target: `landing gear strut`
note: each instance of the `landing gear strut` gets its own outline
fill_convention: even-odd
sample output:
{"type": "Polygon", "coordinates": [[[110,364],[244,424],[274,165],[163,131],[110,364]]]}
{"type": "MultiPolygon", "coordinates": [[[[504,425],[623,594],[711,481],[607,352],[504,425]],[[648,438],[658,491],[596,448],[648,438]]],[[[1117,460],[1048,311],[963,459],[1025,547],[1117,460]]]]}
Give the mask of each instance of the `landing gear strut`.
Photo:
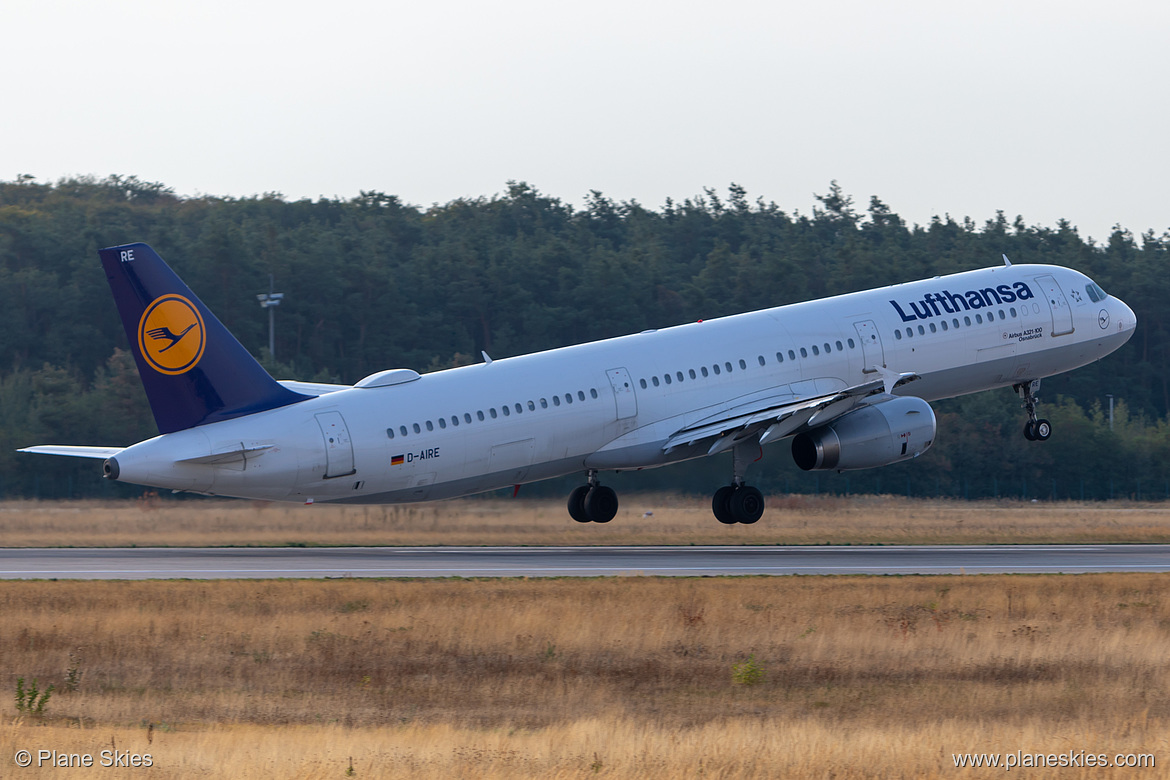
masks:
{"type": "Polygon", "coordinates": [[[733,483],[716,490],[712,503],[713,513],[718,521],[726,525],[743,524],[753,524],[761,518],[765,505],[763,495],[757,488],[745,484],[744,477],[748,464],[762,456],[761,452],[757,449],[759,445],[753,441],[736,445],[733,450],[733,483]]]}
{"type": "Polygon", "coordinates": [[[596,470],[588,470],[588,484],[575,488],[570,494],[568,500],[568,510],[571,517],[579,523],[609,523],[618,511],[618,499],[614,489],[599,484],[596,470]]]}
{"type": "Polygon", "coordinates": [[[1014,388],[1023,400],[1023,405],[1028,414],[1028,420],[1025,425],[1023,433],[1025,438],[1030,441],[1047,441],[1051,434],[1051,424],[1047,419],[1037,419],[1036,407],[1037,403],[1035,394],[1040,386],[1040,380],[1034,380],[1030,382],[1014,385],[1014,388]]]}

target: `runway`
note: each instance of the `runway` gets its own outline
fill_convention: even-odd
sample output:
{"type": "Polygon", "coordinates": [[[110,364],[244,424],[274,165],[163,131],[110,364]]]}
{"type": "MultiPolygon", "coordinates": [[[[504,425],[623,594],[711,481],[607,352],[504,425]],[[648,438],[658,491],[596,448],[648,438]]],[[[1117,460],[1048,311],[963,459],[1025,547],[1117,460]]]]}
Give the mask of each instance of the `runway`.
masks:
{"type": "Polygon", "coordinates": [[[390,577],[402,578],[471,577],[709,576],[748,575],[874,575],[1022,573],[1170,572],[1170,545],[1123,545],[899,546],[847,547],[833,546],[538,547],[229,548],[79,548],[0,549],[0,579],[179,579],[390,577]]]}

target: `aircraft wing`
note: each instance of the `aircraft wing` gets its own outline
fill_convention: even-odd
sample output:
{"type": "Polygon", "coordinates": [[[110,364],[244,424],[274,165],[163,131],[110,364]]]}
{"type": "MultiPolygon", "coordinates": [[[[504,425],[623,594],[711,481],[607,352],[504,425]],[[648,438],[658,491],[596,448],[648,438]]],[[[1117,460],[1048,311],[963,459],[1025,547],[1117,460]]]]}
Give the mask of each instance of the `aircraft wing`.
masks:
{"type": "Polygon", "coordinates": [[[889,395],[893,389],[921,377],[914,373],[899,373],[879,367],[880,378],[834,392],[807,396],[787,394],[760,399],[751,403],[728,408],[675,432],[664,445],[664,453],[677,447],[712,439],[708,454],[715,454],[757,435],[761,444],[791,435],[802,429],[823,425],[862,404],[865,399],[878,394],[889,395]]]}
{"type": "Polygon", "coordinates": [[[105,459],[119,454],[124,448],[116,447],[79,446],[68,445],[39,445],[16,450],[20,452],[100,459],[105,459]]]}

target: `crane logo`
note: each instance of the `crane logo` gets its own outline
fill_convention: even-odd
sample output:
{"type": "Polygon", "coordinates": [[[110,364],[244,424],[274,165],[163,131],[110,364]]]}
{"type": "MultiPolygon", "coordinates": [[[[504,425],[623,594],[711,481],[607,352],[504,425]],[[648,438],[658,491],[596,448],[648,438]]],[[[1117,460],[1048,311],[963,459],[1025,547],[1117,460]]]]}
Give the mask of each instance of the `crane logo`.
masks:
{"type": "Polygon", "coordinates": [[[146,309],[140,319],[138,330],[138,344],[141,354],[150,366],[161,373],[172,375],[182,374],[194,367],[202,356],[206,342],[204,322],[196,307],[185,297],[175,294],[168,294],[155,299],[146,309]]]}

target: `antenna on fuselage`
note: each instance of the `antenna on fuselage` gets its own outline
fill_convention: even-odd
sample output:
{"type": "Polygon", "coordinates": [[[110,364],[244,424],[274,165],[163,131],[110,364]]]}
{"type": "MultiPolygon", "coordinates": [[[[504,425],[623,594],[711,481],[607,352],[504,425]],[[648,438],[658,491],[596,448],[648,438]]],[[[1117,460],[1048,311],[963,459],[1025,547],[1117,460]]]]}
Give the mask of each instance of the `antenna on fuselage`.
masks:
{"type": "Polygon", "coordinates": [[[481,351],[481,354],[485,362],[485,365],[491,364],[493,361],[491,357],[485,351],[481,351]]]}
{"type": "Polygon", "coordinates": [[[1003,259],[1006,267],[1010,267],[1012,264],[1010,260],[1008,258],[1006,254],[1002,254],[1003,259]]]}

